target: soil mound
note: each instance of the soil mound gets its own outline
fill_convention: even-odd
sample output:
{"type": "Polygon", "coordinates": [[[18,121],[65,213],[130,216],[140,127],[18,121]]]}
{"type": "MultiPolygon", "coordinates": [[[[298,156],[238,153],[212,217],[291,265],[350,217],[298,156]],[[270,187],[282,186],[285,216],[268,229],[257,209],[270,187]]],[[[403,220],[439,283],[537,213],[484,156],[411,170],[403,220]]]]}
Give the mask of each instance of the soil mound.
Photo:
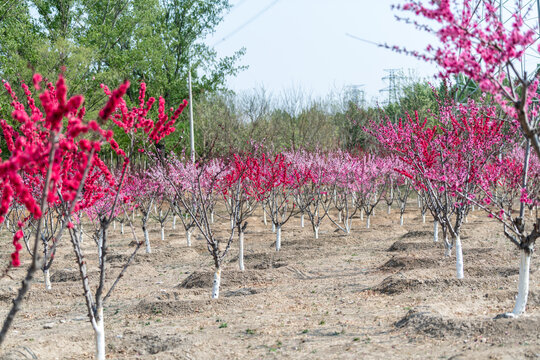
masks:
{"type": "Polygon", "coordinates": [[[384,270],[400,269],[409,270],[420,268],[431,268],[435,267],[439,265],[438,261],[434,259],[424,258],[402,257],[397,256],[393,256],[392,258],[382,265],[379,269],[384,270]]]}
{"type": "Polygon", "coordinates": [[[398,294],[416,289],[422,286],[422,282],[418,280],[414,279],[407,279],[391,276],[386,278],[378,285],[373,288],[373,290],[382,294],[391,295],[398,294]]]}
{"type": "Polygon", "coordinates": [[[469,278],[461,279],[436,279],[420,280],[412,278],[406,278],[401,274],[396,274],[386,278],[379,284],[371,289],[382,294],[393,295],[403,293],[409,291],[416,291],[420,290],[425,291],[435,291],[439,292],[454,288],[462,287],[467,289],[476,290],[483,287],[490,282],[489,280],[469,278]]]}
{"type": "Polygon", "coordinates": [[[153,301],[143,300],[135,306],[135,312],[139,314],[145,314],[153,316],[159,315],[160,316],[183,316],[208,311],[214,308],[226,307],[233,304],[232,300],[224,299],[208,299],[206,300],[179,300],[157,301],[153,301]]]}
{"type": "Polygon", "coordinates": [[[524,341],[529,340],[536,340],[540,338],[540,317],[522,317],[518,319],[503,319],[479,318],[466,319],[446,318],[439,315],[426,312],[422,312],[412,309],[401,319],[394,324],[398,328],[408,328],[431,337],[438,338],[442,338],[452,336],[472,338],[477,337],[503,338],[507,339],[509,335],[524,341]]]}
{"type": "MultiPolygon", "coordinates": [[[[251,270],[247,270],[243,272],[239,271],[223,271],[221,278],[221,286],[226,287],[238,285],[257,284],[263,283],[267,281],[265,275],[260,272],[251,270]]],[[[211,288],[213,284],[214,273],[207,271],[196,271],[191,274],[180,284],[177,287],[188,289],[197,288],[211,288]]]]}
{"type": "Polygon", "coordinates": [[[431,231],[422,230],[420,231],[410,231],[400,237],[402,238],[400,239],[422,238],[431,239],[433,238],[433,232],[431,231]]]}
{"type": "Polygon", "coordinates": [[[80,272],[75,270],[69,270],[65,269],[63,270],[58,270],[52,274],[50,278],[52,283],[53,282],[62,282],[75,281],[79,281],[80,279],[80,272]]]}
{"type": "Polygon", "coordinates": [[[153,334],[136,334],[129,332],[125,332],[123,337],[120,341],[120,343],[114,344],[114,347],[121,350],[125,353],[141,355],[154,355],[166,351],[172,350],[182,345],[182,340],[179,336],[160,335],[160,336],[153,334]]]}
{"type": "Polygon", "coordinates": [[[404,242],[400,240],[394,242],[387,251],[391,252],[400,251],[420,250],[431,249],[437,246],[436,244],[427,242],[404,242]]]}

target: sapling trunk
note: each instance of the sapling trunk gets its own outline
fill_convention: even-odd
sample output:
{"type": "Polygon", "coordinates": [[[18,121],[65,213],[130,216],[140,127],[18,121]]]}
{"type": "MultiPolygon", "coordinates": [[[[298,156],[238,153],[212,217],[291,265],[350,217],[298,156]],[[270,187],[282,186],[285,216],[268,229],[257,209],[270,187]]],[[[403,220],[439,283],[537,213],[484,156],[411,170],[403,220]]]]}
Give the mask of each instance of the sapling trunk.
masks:
{"type": "Polygon", "coordinates": [[[364,220],[364,214],[363,210],[360,210],[360,219],[363,220],[364,220]]]}
{"type": "Polygon", "coordinates": [[[264,206],[263,208],[263,222],[266,227],[267,225],[267,220],[266,211],[264,210],[264,206]]]}
{"type": "Polygon", "coordinates": [[[212,299],[218,299],[219,297],[220,286],[221,278],[221,268],[219,267],[215,270],[213,283],[212,294],[212,299]]]}
{"type": "Polygon", "coordinates": [[[281,245],[281,225],[278,225],[276,228],[276,251],[280,251],[281,245]]]}
{"type": "Polygon", "coordinates": [[[173,222],[172,229],[175,230],[176,228],[176,214],[174,214],[173,217],[173,222]]]}
{"type": "Polygon", "coordinates": [[[145,238],[146,253],[151,253],[151,247],[150,243],[149,234],[147,229],[145,225],[143,226],[144,240],[145,238]]]}
{"type": "Polygon", "coordinates": [[[164,241],[165,239],[165,232],[164,225],[165,224],[161,223],[161,241],[164,241]]]}
{"type": "Polygon", "coordinates": [[[302,212],[301,217],[301,226],[303,229],[305,225],[304,220],[304,215],[302,212]]]}
{"type": "Polygon", "coordinates": [[[400,226],[403,226],[404,221],[404,217],[402,212],[400,215],[400,226]]]}
{"type": "Polygon", "coordinates": [[[438,226],[439,224],[437,220],[435,220],[433,221],[434,229],[434,243],[437,243],[438,241],[438,226]]]}
{"type": "Polygon", "coordinates": [[[521,252],[520,259],[519,280],[518,287],[518,293],[515,306],[512,312],[513,316],[519,316],[525,312],[528,297],[529,289],[529,283],[530,265],[531,253],[523,250],[519,252],[521,252]]]}
{"type": "Polygon", "coordinates": [[[51,285],[50,276],[50,272],[48,268],[43,270],[44,276],[44,281],[46,290],[51,290],[52,286],[51,285]]]}
{"type": "Polygon", "coordinates": [[[94,326],[96,345],[96,360],[105,360],[105,332],[104,327],[103,308],[101,307],[97,309],[97,316],[95,320],[95,326],[94,326]]]}
{"type": "Polygon", "coordinates": [[[422,221],[424,225],[426,222],[426,215],[424,212],[422,215],[422,221]]]}
{"type": "Polygon", "coordinates": [[[318,226],[314,226],[314,229],[315,239],[318,239],[319,237],[319,228],[318,226]]]}
{"type": "Polygon", "coordinates": [[[370,214],[367,214],[366,228],[370,229],[368,228],[370,228],[370,224],[371,216],[370,214]]]}
{"type": "Polygon", "coordinates": [[[276,227],[275,223],[272,223],[272,232],[276,233],[274,232],[276,232],[276,227]]]}
{"type": "Polygon", "coordinates": [[[121,233],[123,236],[124,232],[124,226],[123,222],[119,225],[121,225],[121,233]]]}
{"type": "Polygon", "coordinates": [[[456,273],[457,279],[462,279],[464,278],[463,261],[463,257],[461,240],[459,235],[458,235],[454,237],[454,242],[456,250],[456,273]]]}
{"type": "Polygon", "coordinates": [[[387,214],[390,214],[391,212],[391,205],[388,205],[387,210],[387,214]]]}
{"type": "Polygon", "coordinates": [[[193,232],[192,228],[191,228],[186,231],[187,246],[190,247],[191,247],[192,242],[191,244],[192,232],[193,232]]]}
{"type": "Polygon", "coordinates": [[[240,272],[245,270],[244,265],[244,233],[241,229],[239,232],[239,256],[238,260],[240,272]]]}

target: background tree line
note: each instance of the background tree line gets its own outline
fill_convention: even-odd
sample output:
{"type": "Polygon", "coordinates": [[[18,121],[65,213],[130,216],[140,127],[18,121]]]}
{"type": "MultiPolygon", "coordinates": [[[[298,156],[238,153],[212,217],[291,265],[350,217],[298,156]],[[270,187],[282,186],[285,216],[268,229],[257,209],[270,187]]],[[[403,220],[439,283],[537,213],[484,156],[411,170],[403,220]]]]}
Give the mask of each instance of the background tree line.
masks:
{"type": "MultiPolygon", "coordinates": [[[[359,102],[347,91],[331,94],[323,99],[313,99],[302,88],[293,88],[276,95],[260,89],[235,94],[225,88],[226,79],[236,74],[244,68],[238,64],[244,49],[222,58],[203,41],[217,26],[231,7],[228,0],[0,0],[0,77],[10,82],[23,99],[19,84],[22,80],[30,84],[33,73],[38,72],[54,82],[58,73],[64,72],[71,94],[84,94],[88,113],[91,118],[106,100],[99,84],[103,83],[113,88],[127,78],[133,83],[125,99],[135,105],[138,97],[138,82],[147,82],[147,94],[154,96],[163,95],[168,106],[175,106],[188,96],[188,71],[192,73],[194,102],[196,149],[199,156],[224,154],[235,149],[251,149],[250,142],[257,142],[278,151],[285,149],[344,149],[352,151],[369,148],[371,143],[362,128],[371,120],[385,118],[395,119],[418,110],[421,116],[429,116],[428,109],[437,109],[432,87],[426,81],[413,81],[403,86],[400,100],[393,104],[368,106],[359,102]]],[[[176,133],[165,141],[165,146],[176,151],[189,146],[187,110],[178,121],[176,133]]],[[[3,89],[0,93],[0,117],[11,123],[11,100],[3,89]]],[[[128,139],[120,130],[114,135],[122,147],[128,139]]],[[[2,137],[0,147],[5,155],[5,143],[2,137]]]]}

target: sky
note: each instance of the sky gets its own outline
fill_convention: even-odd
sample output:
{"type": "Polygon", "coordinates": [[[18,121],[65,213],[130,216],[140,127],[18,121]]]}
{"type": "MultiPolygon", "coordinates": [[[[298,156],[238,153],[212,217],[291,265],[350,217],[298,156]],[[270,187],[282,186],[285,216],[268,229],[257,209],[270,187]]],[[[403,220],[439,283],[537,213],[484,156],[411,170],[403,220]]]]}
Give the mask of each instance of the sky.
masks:
{"type": "Polygon", "coordinates": [[[213,34],[205,40],[210,46],[214,46],[219,56],[226,56],[245,46],[246,52],[240,63],[250,67],[235,77],[228,79],[228,87],[237,92],[263,87],[270,92],[278,95],[287,89],[300,88],[316,99],[349,86],[358,86],[366,92],[366,101],[371,102],[378,97],[381,102],[387,98],[388,94],[380,91],[388,85],[381,79],[387,75],[384,69],[403,69],[406,75],[412,71],[416,77],[431,79],[436,72],[435,66],[349,37],[346,33],[375,42],[401,46],[411,50],[422,50],[434,40],[433,36],[416,30],[413,26],[399,22],[394,18],[399,12],[390,8],[401,0],[232,0],[233,7],[213,34]],[[253,19],[265,9],[262,14],[253,19]]]}

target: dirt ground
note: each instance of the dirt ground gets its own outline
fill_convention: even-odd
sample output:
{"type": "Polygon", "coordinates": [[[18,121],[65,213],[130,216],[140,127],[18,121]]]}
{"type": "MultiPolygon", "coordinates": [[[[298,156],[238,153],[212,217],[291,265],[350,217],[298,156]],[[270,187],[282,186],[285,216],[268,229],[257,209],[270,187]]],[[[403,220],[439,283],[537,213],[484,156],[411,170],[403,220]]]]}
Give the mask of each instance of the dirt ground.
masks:
{"type": "MultiPolygon", "coordinates": [[[[518,320],[494,319],[497,314],[512,310],[517,290],[519,253],[503,236],[501,225],[478,211],[470,215],[462,235],[466,279],[455,280],[455,258],[444,258],[443,244],[433,244],[431,223],[422,224],[419,211],[411,204],[401,228],[397,210],[389,215],[381,208],[372,220],[370,229],[359,219],[353,220],[353,234],[346,236],[335,231],[327,219],[316,241],[310,227],[301,228],[299,218],[293,219],[283,227],[282,250],[277,254],[273,247],[274,236],[270,226],[265,227],[260,216],[250,219],[246,235],[246,272],[238,272],[236,242],[227,257],[223,272],[220,299],[211,301],[212,261],[202,238],[195,232],[192,247],[188,249],[180,222],[176,230],[167,225],[166,241],[161,241],[156,223],[150,233],[154,253],[145,254],[143,248],[105,307],[105,323],[108,359],[381,359],[540,359],[540,294],[537,257],[532,256],[531,283],[527,314],[518,320]]],[[[40,273],[0,353],[0,359],[92,359],[94,352],[93,332],[89,322],[72,249],[68,239],[64,237],[52,270],[52,291],[46,291],[40,273]]],[[[111,231],[109,266],[110,280],[117,275],[133,248],[131,235],[121,235],[118,227],[111,231]]],[[[0,317],[4,318],[29,262],[29,256],[25,253],[22,266],[0,281],[0,317]]],[[[7,232],[2,232],[2,267],[7,262],[11,248],[7,232]]],[[[95,269],[95,247],[88,238],[85,243],[87,258],[95,269]]],[[[95,270],[90,273],[90,281],[96,282],[95,270]]]]}

